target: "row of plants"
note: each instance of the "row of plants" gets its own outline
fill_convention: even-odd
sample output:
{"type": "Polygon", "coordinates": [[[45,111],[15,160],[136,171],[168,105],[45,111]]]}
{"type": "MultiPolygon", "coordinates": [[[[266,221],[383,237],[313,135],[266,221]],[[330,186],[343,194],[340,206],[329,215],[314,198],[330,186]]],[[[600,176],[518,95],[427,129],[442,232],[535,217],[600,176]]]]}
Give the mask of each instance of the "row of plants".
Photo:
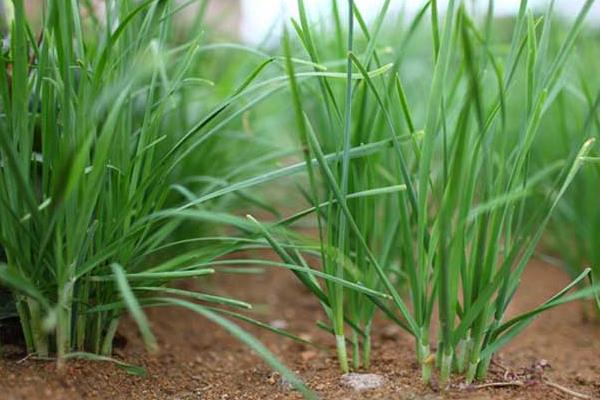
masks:
{"type": "MultiPolygon", "coordinates": [[[[172,1],[107,1],[105,15],[95,15],[90,1],[44,2],[41,26],[36,29],[29,23],[23,0],[2,4],[12,11],[0,65],[0,242],[5,258],[0,265],[0,282],[11,294],[3,299],[3,320],[17,315],[28,354],[41,358],[54,358],[61,367],[69,357],[113,361],[133,373],[144,373],[140,368],[111,358],[113,340],[122,317],[128,313],[136,323],[149,352],[159,348],[142,308],[168,306],[185,307],[220,325],[247,344],[302,391],[307,389],[262,344],[231,320],[262,324],[237,312],[253,308],[249,303],[204,292],[168,287],[173,280],[200,278],[219,272],[208,263],[240,247],[238,241],[206,239],[207,234],[236,220],[227,209],[244,203],[270,209],[233,182],[259,172],[283,155],[281,150],[245,127],[253,124],[247,110],[279,89],[259,80],[267,67],[277,63],[274,57],[224,69],[209,57],[220,49],[203,42],[204,31],[196,28],[182,37],[175,23],[181,6],[172,1]],[[211,81],[207,75],[230,74],[222,85],[211,81]]],[[[247,268],[223,267],[228,273],[253,272],[247,268]]],[[[196,20],[201,21],[206,7],[200,7],[196,20]]]]}
{"type": "MultiPolygon", "coordinates": [[[[260,326],[297,340],[302,340],[239,312],[253,307],[244,301],[170,286],[174,280],[206,277],[215,273],[258,272],[255,267],[288,268],[320,303],[328,320],[317,323],[334,336],[341,371],[370,366],[373,320],[378,313],[394,322],[412,336],[425,383],[436,370],[443,384],[455,373],[469,381],[485,378],[492,356],[542,312],[565,302],[598,296],[593,277],[598,275],[597,219],[598,156],[593,144],[600,131],[598,80],[591,72],[597,64],[598,45],[584,23],[594,0],[587,0],[573,22],[556,20],[552,3],[536,15],[523,0],[515,19],[496,19],[493,0],[483,12],[464,2],[450,0],[442,13],[436,0],[427,1],[415,15],[391,16],[390,0],[385,1],[370,24],[353,1],[331,1],[331,29],[312,22],[302,0],[298,0],[299,18],[283,31],[282,45],[273,49],[211,42],[202,28],[207,1],[200,2],[195,28],[182,32],[176,19],[192,2],[180,4],[168,0],[108,1],[104,15],[95,14],[89,1],[45,2],[41,28],[31,27],[22,0],[13,0],[5,49],[0,60],[0,243],[7,259],[0,266],[0,283],[12,293],[2,306],[3,318],[17,314],[28,352],[39,357],[108,359],[119,322],[127,312],[136,322],[149,351],[158,347],[142,308],[174,305],[187,308],[223,326],[254,349],[309,398],[313,394],[259,342],[233,322],[237,320],[260,326]],[[563,251],[573,282],[531,312],[507,318],[506,314],[527,264],[541,247],[563,251]],[[232,258],[231,253],[259,248],[271,248],[282,261],[232,258]],[[298,193],[306,208],[290,213],[288,198],[298,193]],[[239,216],[239,209],[260,210],[260,218],[239,216]],[[312,236],[299,234],[299,223],[314,227],[312,236]]],[[[140,370],[118,361],[132,373],[140,370]]]]}
{"type": "MultiPolygon", "coordinates": [[[[414,337],[416,355],[421,364],[423,380],[428,383],[435,368],[444,384],[452,373],[464,374],[466,381],[485,378],[492,356],[545,310],[578,298],[593,297],[593,287],[569,294],[570,290],[593,282],[591,268],[584,268],[596,251],[593,230],[580,234],[587,239],[561,246],[576,253],[572,283],[532,311],[510,318],[505,317],[525,269],[557,207],[574,229],[596,229],[593,192],[597,176],[597,158],[590,155],[597,132],[598,114],[595,82],[583,81],[581,89],[569,87],[573,74],[568,63],[592,1],[587,1],[573,22],[554,33],[553,3],[536,16],[523,0],[507,43],[497,40],[493,1],[478,20],[464,3],[449,1],[442,20],[435,1],[428,2],[395,38],[396,50],[379,49],[381,27],[391,2],[385,0],[370,29],[359,11],[350,1],[347,9],[347,45],[338,39],[318,48],[314,37],[325,37],[308,22],[304,5],[299,1],[300,18],[292,23],[303,50],[311,61],[319,64],[346,52],[346,84],[323,76],[314,84],[300,84],[294,64],[287,64],[298,135],[307,165],[316,159],[316,166],[309,170],[308,189],[303,189],[320,237],[317,248],[292,252],[285,248],[300,245],[285,235],[277,236],[262,224],[261,231],[285,264],[309,267],[304,255],[317,256],[325,273],[380,291],[379,295],[350,290],[333,281],[320,288],[307,272],[298,277],[321,302],[329,321],[322,327],[335,335],[340,369],[349,371],[347,343],[351,344],[352,368],[369,365],[372,318],[378,309],[414,337]],[[430,47],[434,60],[410,58],[411,40],[430,47]],[[560,107],[564,130],[540,128],[553,123],[555,107],[560,107]],[[563,99],[568,89],[581,96],[579,109],[563,99]],[[426,79],[420,90],[406,91],[406,81],[426,79]],[[586,197],[574,192],[562,200],[574,178],[586,197]],[[342,157],[337,164],[330,165],[324,155],[334,152],[342,157]],[[362,46],[358,51],[354,46],[355,29],[362,32],[362,46]],[[425,38],[421,28],[429,14],[430,38],[425,38]],[[355,150],[371,146],[378,150],[356,157],[355,150]],[[568,136],[560,150],[554,142],[558,135],[568,136]],[[544,141],[555,151],[553,156],[544,153],[544,141]],[[408,61],[418,64],[409,70],[408,61]],[[588,245],[592,251],[579,251],[588,245]]],[[[334,6],[332,21],[341,21],[339,10],[334,6]]],[[[286,34],[284,48],[290,58],[290,40],[286,34]]],[[[570,238],[559,230],[553,237],[570,238]]]]}

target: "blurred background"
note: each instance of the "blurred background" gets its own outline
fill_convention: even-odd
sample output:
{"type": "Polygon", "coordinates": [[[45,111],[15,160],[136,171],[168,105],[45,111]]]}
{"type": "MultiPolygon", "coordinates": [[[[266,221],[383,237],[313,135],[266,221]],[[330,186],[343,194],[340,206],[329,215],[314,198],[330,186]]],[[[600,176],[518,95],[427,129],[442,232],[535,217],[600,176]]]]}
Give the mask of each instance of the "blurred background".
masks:
{"type": "MultiPolygon", "coordinates": [[[[270,27],[284,20],[298,15],[296,0],[240,0],[221,0],[213,3],[225,4],[230,3],[236,7],[241,7],[240,33],[243,40],[252,43],[260,43],[269,32],[270,27]]],[[[410,19],[423,5],[425,1],[405,0],[392,0],[390,4],[391,15],[405,13],[405,19],[410,19]]],[[[307,12],[315,18],[325,21],[330,21],[329,17],[331,6],[331,1],[323,0],[305,0],[307,12]]],[[[554,2],[556,8],[563,16],[574,16],[584,3],[584,0],[559,0],[554,2]]],[[[497,16],[506,16],[515,14],[519,9],[520,0],[501,0],[494,3],[497,16]]],[[[374,18],[384,0],[354,0],[366,18],[374,18]]],[[[600,22],[600,3],[596,2],[588,17],[588,21],[600,22]]],[[[466,0],[472,7],[482,11],[486,9],[488,1],[482,0],[466,0]]],[[[541,9],[548,6],[551,0],[530,0],[529,3],[532,7],[541,9]]],[[[443,10],[447,0],[440,0],[439,5],[443,10]]],[[[341,9],[346,1],[338,1],[341,9]]]]}
{"type": "MultiPolygon", "coordinates": [[[[251,44],[272,44],[279,41],[282,22],[298,15],[296,0],[213,0],[207,2],[207,17],[212,29],[226,39],[242,41],[251,44]]],[[[404,0],[392,0],[390,6],[390,15],[409,19],[413,15],[423,6],[424,1],[404,0]]],[[[323,0],[305,0],[307,11],[314,20],[320,20],[326,26],[330,20],[331,1],[323,0]]],[[[583,4],[585,0],[556,0],[555,7],[563,17],[573,17],[583,4]]],[[[504,0],[494,2],[496,16],[509,16],[515,14],[519,7],[520,0],[504,0]]],[[[384,0],[354,0],[367,19],[375,16],[384,0]]],[[[186,7],[179,13],[183,24],[191,24],[202,1],[197,1],[186,7]]],[[[31,16],[40,18],[42,0],[27,0],[26,5],[31,16]]],[[[600,2],[595,3],[588,17],[588,23],[600,23],[600,2]]],[[[471,7],[482,12],[486,9],[488,2],[481,0],[467,0],[471,7]]],[[[530,0],[529,3],[533,8],[542,9],[550,5],[550,0],[530,0]]],[[[93,0],[98,15],[102,15],[104,8],[112,1],[102,0],[93,0]]],[[[9,6],[10,0],[0,0],[0,13],[5,14],[9,6]]],[[[346,2],[338,0],[339,7],[343,9],[346,2]]],[[[442,11],[447,0],[439,1],[442,11]]],[[[180,4],[190,3],[190,0],[177,0],[180,4]]]]}

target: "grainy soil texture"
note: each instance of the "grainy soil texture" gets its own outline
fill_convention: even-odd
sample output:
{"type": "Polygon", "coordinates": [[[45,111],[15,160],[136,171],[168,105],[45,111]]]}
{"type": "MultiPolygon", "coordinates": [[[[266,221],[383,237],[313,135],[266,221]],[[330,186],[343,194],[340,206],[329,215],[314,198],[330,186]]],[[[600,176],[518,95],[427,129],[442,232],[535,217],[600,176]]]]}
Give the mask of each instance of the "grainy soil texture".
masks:
{"type": "MultiPolygon", "coordinates": [[[[409,336],[387,321],[379,319],[375,330],[372,372],[384,376],[384,385],[377,389],[358,392],[341,385],[332,338],[311,323],[321,312],[319,305],[292,276],[284,271],[272,271],[258,276],[226,276],[212,283],[223,293],[257,303],[257,317],[271,323],[287,325],[288,330],[319,343],[329,344],[329,348],[315,349],[259,329],[249,328],[283,361],[302,377],[322,399],[525,399],[553,399],[600,398],[600,342],[593,339],[600,337],[600,324],[584,319],[582,303],[571,303],[544,313],[513,342],[502,350],[494,361],[488,380],[467,387],[456,380],[447,389],[426,387],[420,383],[420,370],[414,358],[413,342],[409,336]],[[255,289],[270,287],[266,294],[255,289]]],[[[71,361],[63,371],[57,371],[54,362],[21,359],[16,347],[12,359],[0,363],[0,391],[4,400],[66,399],[204,399],[208,400],[261,399],[301,399],[300,395],[250,351],[219,328],[184,310],[175,309],[150,311],[152,326],[158,337],[161,347],[159,355],[146,355],[133,323],[127,321],[121,328],[121,345],[116,351],[115,357],[147,368],[146,378],[132,376],[110,363],[71,361]]],[[[557,268],[534,260],[526,270],[521,287],[511,308],[511,314],[522,312],[539,304],[568,283],[568,278],[557,268]]]]}

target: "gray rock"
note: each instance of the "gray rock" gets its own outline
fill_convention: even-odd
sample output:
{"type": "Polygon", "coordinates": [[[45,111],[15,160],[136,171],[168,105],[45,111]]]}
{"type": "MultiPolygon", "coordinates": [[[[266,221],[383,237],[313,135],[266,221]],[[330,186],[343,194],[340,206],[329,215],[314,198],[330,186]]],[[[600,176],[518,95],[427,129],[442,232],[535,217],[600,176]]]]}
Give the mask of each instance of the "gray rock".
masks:
{"type": "Polygon", "coordinates": [[[360,391],[374,389],[378,388],[382,386],[384,382],[384,377],[380,375],[376,374],[368,373],[347,373],[342,375],[340,380],[342,385],[355,390],[360,391]]]}
{"type": "Polygon", "coordinates": [[[288,322],[282,319],[276,319],[270,322],[270,326],[271,326],[276,329],[287,329],[289,325],[288,322]]]}

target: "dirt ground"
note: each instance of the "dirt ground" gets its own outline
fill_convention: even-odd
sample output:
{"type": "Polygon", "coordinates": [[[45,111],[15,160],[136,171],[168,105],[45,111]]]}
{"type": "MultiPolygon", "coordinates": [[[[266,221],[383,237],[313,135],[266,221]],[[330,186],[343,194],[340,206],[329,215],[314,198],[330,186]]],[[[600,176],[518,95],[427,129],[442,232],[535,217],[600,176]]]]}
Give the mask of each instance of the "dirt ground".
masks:
{"type": "MultiPolygon", "coordinates": [[[[386,320],[378,321],[374,329],[373,362],[370,372],[383,375],[385,382],[382,388],[359,393],[341,386],[331,338],[316,327],[313,322],[322,316],[319,306],[289,272],[272,271],[259,276],[227,275],[212,283],[210,290],[260,304],[254,316],[266,322],[288,323],[288,330],[322,344],[330,350],[317,350],[253,327],[247,327],[324,399],[532,399],[575,399],[580,394],[593,399],[600,399],[600,324],[582,320],[581,304],[570,304],[547,312],[537,320],[514,342],[500,352],[488,380],[482,386],[465,388],[458,381],[445,391],[430,389],[419,382],[420,371],[415,362],[412,339],[386,320]],[[516,376],[524,385],[505,384],[516,376]]],[[[9,359],[0,361],[0,399],[174,399],[301,399],[300,395],[286,386],[258,357],[219,328],[192,313],[178,309],[149,311],[153,327],[161,345],[161,353],[151,356],[145,353],[134,326],[126,321],[120,329],[127,343],[116,350],[115,357],[147,368],[147,378],[135,377],[108,363],[73,361],[62,371],[56,371],[54,362],[25,360],[14,349],[9,359]]],[[[564,286],[568,278],[555,267],[534,261],[524,274],[522,285],[512,306],[511,314],[534,307],[564,286]]]]}

